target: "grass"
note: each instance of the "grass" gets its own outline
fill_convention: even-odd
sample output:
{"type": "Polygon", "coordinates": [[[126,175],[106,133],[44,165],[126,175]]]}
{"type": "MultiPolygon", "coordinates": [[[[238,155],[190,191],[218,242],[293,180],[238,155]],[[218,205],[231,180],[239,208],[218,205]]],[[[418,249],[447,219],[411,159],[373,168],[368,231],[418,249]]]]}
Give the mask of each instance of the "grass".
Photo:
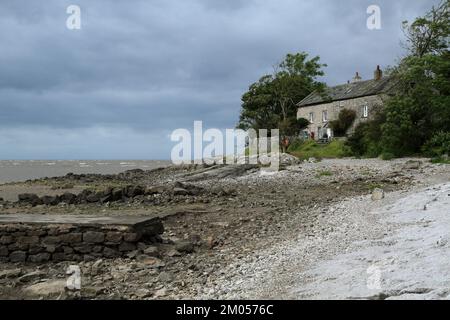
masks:
{"type": "Polygon", "coordinates": [[[446,164],[450,164],[450,158],[446,157],[435,157],[437,158],[432,158],[431,161],[433,163],[439,163],[446,164]]]}
{"type": "Polygon", "coordinates": [[[317,179],[318,178],[325,176],[331,176],[334,174],[330,171],[326,170],[321,170],[323,171],[319,171],[316,175],[317,179]]]}
{"type": "Polygon", "coordinates": [[[349,155],[348,151],[342,140],[334,140],[328,144],[319,144],[312,140],[308,140],[303,142],[293,143],[289,148],[287,152],[301,159],[308,159],[312,157],[317,159],[330,158],[341,158],[349,155]]]}

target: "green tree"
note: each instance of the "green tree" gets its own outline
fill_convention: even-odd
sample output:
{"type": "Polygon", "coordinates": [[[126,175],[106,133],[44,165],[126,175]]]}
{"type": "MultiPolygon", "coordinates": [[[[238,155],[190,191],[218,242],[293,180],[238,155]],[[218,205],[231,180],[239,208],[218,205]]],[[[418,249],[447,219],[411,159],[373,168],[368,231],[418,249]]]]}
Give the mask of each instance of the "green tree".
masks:
{"type": "MultiPolygon", "coordinates": [[[[425,145],[435,145],[434,136],[439,135],[439,143],[446,145],[445,139],[449,137],[450,127],[450,55],[448,43],[450,26],[449,17],[449,0],[445,0],[438,7],[434,7],[422,17],[417,18],[410,24],[404,21],[404,28],[406,35],[409,54],[401,60],[399,64],[391,70],[391,76],[396,83],[396,94],[387,100],[383,111],[379,118],[369,124],[362,125],[357,128],[354,136],[348,142],[354,153],[375,156],[381,153],[397,156],[401,156],[419,153],[426,149],[425,145]]],[[[434,150],[444,150],[445,148],[434,148],[434,150]]]]}
{"type": "Polygon", "coordinates": [[[394,97],[388,100],[385,109],[386,121],[382,126],[382,142],[384,151],[399,156],[420,152],[423,145],[440,131],[450,132],[450,53],[448,49],[448,41],[450,33],[449,7],[450,1],[446,0],[436,8],[432,8],[424,17],[419,17],[406,28],[410,55],[404,58],[397,67],[393,69],[392,74],[398,81],[397,87],[398,91],[394,97]]]}
{"type": "Polygon", "coordinates": [[[273,74],[264,76],[250,86],[248,91],[242,97],[242,107],[238,127],[242,129],[269,129],[278,128],[282,137],[295,135],[302,129],[296,118],[297,108],[296,104],[313,91],[323,88],[323,84],[317,81],[317,77],[324,74],[321,69],[327,65],[319,63],[320,57],[315,57],[309,60],[307,53],[302,52],[300,53],[286,55],[285,59],[275,67],[273,74]]]}
{"type": "Polygon", "coordinates": [[[340,111],[340,112],[337,120],[330,121],[330,126],[336,136],[344,136],[353,123],[356,117],[356,112],[353,110],[348,109],[344,109],[340,111]]]}

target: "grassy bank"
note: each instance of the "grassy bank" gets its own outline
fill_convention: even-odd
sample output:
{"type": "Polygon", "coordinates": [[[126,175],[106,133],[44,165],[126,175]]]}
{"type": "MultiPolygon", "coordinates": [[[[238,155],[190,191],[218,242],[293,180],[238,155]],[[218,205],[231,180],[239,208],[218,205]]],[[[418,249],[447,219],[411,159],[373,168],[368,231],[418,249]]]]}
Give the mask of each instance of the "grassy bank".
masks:
{"type": "Polygon", "coordinates": [[[301,159],[308,159],[312,157],[319,159],[326,158],[341,158],[349,155],[348,151],[342,140],[334,140],[328,144],[319,144],[312,140],[308,140],[303,142],[299,141],[293,143],[288,149],[288,153],[289,153],[301,159]]]}

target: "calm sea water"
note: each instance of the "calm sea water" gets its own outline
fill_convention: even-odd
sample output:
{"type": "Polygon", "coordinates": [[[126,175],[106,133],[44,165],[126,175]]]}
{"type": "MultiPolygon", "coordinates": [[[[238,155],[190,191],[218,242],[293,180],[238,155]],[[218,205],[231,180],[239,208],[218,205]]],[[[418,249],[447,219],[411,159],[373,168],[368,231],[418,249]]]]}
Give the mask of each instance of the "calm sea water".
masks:
{"type": "Polygon", "coordinates": [[[37,160],[0,160],[0,183],[2,183],[47,177],[63,176],[70,172],[77,174],[86,173],[112,174],[122,172],[127,170],[139,168],[145,170],[153,169],[170,165],[171,161],[157,160],[70,160],[47,161],[37,160]]]}

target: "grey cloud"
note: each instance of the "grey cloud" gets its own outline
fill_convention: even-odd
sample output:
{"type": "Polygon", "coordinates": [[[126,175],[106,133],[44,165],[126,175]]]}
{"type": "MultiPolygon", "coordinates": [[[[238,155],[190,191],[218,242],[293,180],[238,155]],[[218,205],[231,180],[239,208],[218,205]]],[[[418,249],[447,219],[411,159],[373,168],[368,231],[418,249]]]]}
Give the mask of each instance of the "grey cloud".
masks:
{"type": "MultiPolygon", "coordinates": [[[[401,37],[400,22],[424,13],[435,1],[348,0],[344,1],[322,0],[299,1],[295,0],[245,1],[198,0],[182,1],[170,0],[139,1],[85,0],[59,0],[45,1],[3,0],[0,4],[0,39],[2,46],[0,53],[0,127],[21,135],[23,145],[29,136],[26,130],[63,130],[64,134],[95,128],[121,128],[136,140],[139,135],[152,135],[159,144],[169,144],[166,133],[176,127],[191,127],[194,120],[202,120],[210,127],[233,127],[238,119],[241,94],[264,73],[271,72],[272,66],[288,52],[307,51],[313,56],[320,55],[323,62],[328,64],[324,81],[330,84],[344,83],[358,70],[365,78],[370,77],[375,66],[393,64],[402,53],[399,43],[401,37]],[[66,30],[65,23],[67,16],[65,9],[70,4],[79,4],[82,10],[82,29],[78,31],[66,30]],[[371,31],[366,28],[366,7],[371,4],[379,4],[382,10],[382,30],[371,31]]],[[[63,157],[76,157],[76,151],[60,146],[53,152],[63,157]]],[[[168,147],[155,148],[154,158],[168,157],[168,147]]],[[[99,149],[99,156],[114,154],[112,144],[109,149],[106,141],[105,147],[99,149]]],[[[0,148],[19,148],[4,142],[0,148]]]]}

